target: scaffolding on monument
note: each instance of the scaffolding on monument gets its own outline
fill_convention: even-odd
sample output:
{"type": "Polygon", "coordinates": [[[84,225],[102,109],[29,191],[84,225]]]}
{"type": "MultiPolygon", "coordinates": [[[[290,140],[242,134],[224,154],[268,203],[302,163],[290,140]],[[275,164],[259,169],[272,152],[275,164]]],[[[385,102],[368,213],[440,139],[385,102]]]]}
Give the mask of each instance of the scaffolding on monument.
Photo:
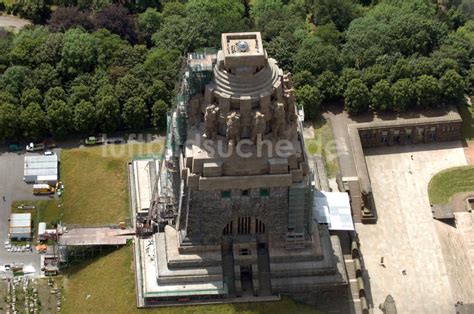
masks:
{"type": "Polygon", "coordinates": [[[188,54],[184,61],[181,70],[181,80],[177,83],[176,93],[177,95],[173,104],[173,109],[167,114],[166,140],[164,150],[164,154],[159,159],[153,158],[149,165],[149,171],[156,177],[149,179],[153,181],[152,194],[148,215],[137,222],[137,233],[141,236],[148,236],[156,232],[156,225],[161,229],[165,224],[174,224],[184,196],[183,183],[180,177],[180,159],[182,154],[182,150],[187,138],[187,108],[190,98],[198,94],[203,93],[205,86],[213,79],[213,68],[217,53],[216,49],[205,48],[201,51],[188,54]]]}

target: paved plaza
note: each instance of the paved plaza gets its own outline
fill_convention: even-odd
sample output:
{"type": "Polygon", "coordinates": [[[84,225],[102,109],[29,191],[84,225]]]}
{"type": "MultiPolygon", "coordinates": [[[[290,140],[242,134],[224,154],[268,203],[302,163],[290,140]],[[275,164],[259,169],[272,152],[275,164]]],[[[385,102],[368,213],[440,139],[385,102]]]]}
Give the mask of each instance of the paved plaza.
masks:
{"type": "Polygon", "coordinates": [[[443,169],[467,164],[463,148],[460,142],[412,145],[371,149],[365,151],[367,164],[371,180],[378,216],[377,224],[371,225],[357,224],[356,228],[359,234],[364,261],[368,273],[374,308],[384,301],[388,294],[393,295],[399,313],[453,313],[455,304],[459,299],[465,302],[473,302],[473,279],[468,250],[465,249],[466,244],[463,238],[466,228],[459,232],[453,227],[433,219],[429,202],[427,190],[428,184],[432,176],[443,169]],[[450,258],[444,258],[448,253],[450,258]],[[380,264],[383,256],[383,265],[380,264]]]}

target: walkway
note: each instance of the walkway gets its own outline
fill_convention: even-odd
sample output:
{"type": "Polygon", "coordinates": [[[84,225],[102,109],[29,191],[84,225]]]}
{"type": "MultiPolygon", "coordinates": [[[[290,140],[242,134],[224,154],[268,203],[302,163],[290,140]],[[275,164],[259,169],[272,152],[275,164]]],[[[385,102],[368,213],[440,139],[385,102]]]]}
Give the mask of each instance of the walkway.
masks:
{"type": "Polygon", "coordinates": [[[468,302],[467,295],[458,288],[464,286],[467,291],[472,285],[472,274],[469,263],[452,264],[453,260],[466,260],[466,252],[455,251],[452,259],[445,259],[446,245],[451,245],[448,235],[437,227],[441,222],[433,220],[427,192],[427,186],[432,176],[443,169],[467,164],[461,142],[447,143],[423,144],[381,148],[366,150],[366,159],[371,179],[374,196],[379,218],[377,224],[373,225],[356,224],[356,228],[359,234],[363,256],[370,280],[374,307],[384,302],[388,293],[394,297],[398,311],[402,313],[450,313],[454,311],[454,305],[459,299],[468,302]],[[384,257],[384,267],[379,263],[384,257]]]}

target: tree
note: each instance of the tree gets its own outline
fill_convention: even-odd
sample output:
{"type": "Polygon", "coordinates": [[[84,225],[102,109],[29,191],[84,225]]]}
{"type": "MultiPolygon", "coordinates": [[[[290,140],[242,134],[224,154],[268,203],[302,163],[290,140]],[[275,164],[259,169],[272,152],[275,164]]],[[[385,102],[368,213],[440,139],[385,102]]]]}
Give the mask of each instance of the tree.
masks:
{"type": "Polygon", "coordinates": [[[348,63],[359,68],[374,64],[378,57],[385,54],[392,55],[399,53],[404,56],[409,56],[415,53],[429,55],[439,44],[447,33],[446,25],[433,18],[435,11],[435,6],[423,0],[416,1],[393,1],[377,5],[361,18],[353,20],[345,34],[344,54],[348,63]]]}
{"type": "Polygon", "coordinates": [[[144,39],[150,44],[151,42],[150,40],[152,35],[159,30],[161,22],[163,18],[161,13],[154,8],[147,8],[146,11],[138,15],[138,27],[144,39]]]}
{"type": "Polygon", "coordinates": [[[339,95],[344,95],[344,94],[349,82],[355,79],[360,79],[361,77],[361,72],[354,68],[343,68],[339,77],[338,83],[339,89],[339,95]]]}
{"type": "Polygon", "coordinates": [[[355,5],[353,1],[349,0],[314,0],[313,15],[313,20],[314,24],[319,25],[326,24],[330,22],[334,23],[339,31],[343,31],[347,28],[351,21],[357,17],[361,14],[359,7],[355,5]]]}
{"type": "Polygon", "coordinates": [[[109,31],[105,29],[101,29],[91,34],[97,44],[96,47],[97,54],[97,58],[96,62],[98,67],[102,69],[106,69],[110,66],[114,64],[119,64],[123,62],[121,59],[122,55],[121,51],[127,47],[130,47],[126,41],[122,39],[117,35],[113,34],[109,31]]]}
{"type": "Polygon", "coordinates": [[[164,4],[163,10],[162,13],[164,17],[167,17],[175,15],[177,16],[184,17],[186,16],[186,6],[182,3],[178,1],[171,1],[173,2],[168,2],[164,4]]]}
{"type": "Polygon", "coordinates": [[[81,10],[76,6],[67,6],[69,7],[59,6],[53,13],[48,21],[48,28],[54,32],[63,32],[68,30],[72,28],[81,27],[87,31],[91,31],[95,28],[92,20],[90,11],[84,10],[86,11],[81,10]]]}
{"type": "Polygon", "coordinates": [[[38,139],[44,136],[47,130],[47,123],[46,114],[38,103],[31,103],[20,113],[20,119],[24,132],[24,136],[29,139],[38,139]]]}
{"type": "Polygon", "coordinates": [[[73,117],[75,129],[80,133],[85,133],[94,132],[97,125],[97,117],[95,109],[92,104],[92,103],[88,101],[82,100],[76,106],[74,110],[74,115],[73,117]]]}
{"type": "Polygon", "coordinates": [[[48,108],[55,100],[60,100],[65,102],[67,98],[66,93],[62,87],[56,86],[58,87],[53,87],[48,90],[45,95],[44,100],[44,107],[48,108]]]}
{"type": "Polygon", "coordinates": [[[191,29],[187,19],[178,15],[172,15],[164,18],[162,22],[159,30],[152,35],[151,40],[154,45],[155,46],[162,49],[173,49],[185,52],[191,51],[200,46],[200,47],[205,46],[205,43],[200,41],[202,37],[198,37],[191,29]]]}
{"type": "Polygon", "coordinates": [[[45,22],[49,18],[51,14],[51,10],[49,2],[46,0],[38,0],[34,1],[30,0],[19,0],[17,4],[19,8],[19,13],[21,17],[28,19],[32,21],[36,24],[40,24],[45,22]]]}
{"type": "Polygon", "coordinates": [[[440,92],[438,80],[435,77],[427,75],[422,75],[417,78],[414,86],[415,90],[415,93],[417,101],[417,105],[422,108],[438,106],[440,101],[440,92]]]}
{"type": "Polygon", "coordinates": [[[294,57],[294,63],[296,71],[309,70],[313,75],[317,75],[327,70],[337,72],[339,65],[339,53],[336,47],[331,45],[322,43],[321,40],[313,36],[310,36],[304,40],[300,48],[294,57]]]}
{"type": "Polygon", "coordinates": [[[350,113],[361,113],[367,111],[369,107],[370,99],[370,94],[368,89],[361,79],[352,79],[348,84],[346,89],[344,93],[345,109],[347,111],[350,113]]]}
{"type": "Polygon", "coordinates": [[[314,86],[316,83],[316,79],[314,75],[310,72],[307,70],[303,70],[301,71],[296,73],[293,77],[293,82],[296,88],[306,85],[314,86]]]}
{"type": "Polygon", "coordinates": [[[329,71],[324,71],[316,80],[316,85],[320,91],[321,97],[322,102],[328,102],[335,101],[339,96],[338,78],[333,72],[329,71]]]}
{"type": "Polygon", "coordinates": [[[277,60],[281,68],[286,71],[291,71],[293,67],[293,57],[298,49],[298,42],[291,33],[285,32],[280,35],[274,38],[268,43],[266,45],[266,50],[269,56],[277,60]]]}
{"type": "Polygon", "coordinates": [[[60,81],[59,76],[55,68],[48,63],[44,63],[34,68],[31,74],[32,84],[35,88],[39,89],[42,94],[52,87],[60,85],[60,81]]]}
{"type": "Polygon", "coordinates": [[[190,0],[186,6],[186,16],[187,22],[190,28],[190,33],[195,35],[195,40],[200,44],[196,47],[219,47],[222,33],[241,31],[245,30],[244,7],[240,0],[190,0]]]}
{"type": "Polygon", "coordinates": [[[143,64],[143,67],[153,78],[161,80],[166,83],[167,87],[170,89],[174,88],[177,76],[179,72],[181,57],[179,51],[173,49],[169,49],[155,48],[150,51],[145,60],[143,64]]]}
{"type": "Polygon", "coordinates": [[[298,28],[305,28],[305,23],[306,13],[303,8],[303,12],[295,10],[291,6],[283,4],[283,1],[279,0],[256,0],[250,9],[250,15],[255,22],[256,28],[261,31],[262,39],[265,41],[269,41],[285,32],[286,33],[293,33],[298,28]]]}
{"type": "Polygon", "coordinates": [[[20,113],[17,106],[13,105],[14,104],[2,103],[0,101],[0,139],[16,139],[20,134],[21,126],[21,122],[19,118],[20,113]]]}
{"type": "Polygon", "coordinates": [[[52,100],[50,104],[47,108],[47,113],[49,124],[49,128],[52,135],[56,138],[62,138],[70,133],[74,129],[73,124],[73,112],[70,106],[67,105],[65,101],[61,100],[52,100]]]}
{"type": "Polygon", "coordinates": [[[340,32],[338,30],[333,22],[329,22],[328,24],[322,25],[318,25],[316,28],[315,33],[316,37],[320,38],[324,43],[329,44],[336,46],[337,46],[342,42],[343,34],[340,32]]]}
{"type": "Polygon", "coordinates": [[[151,118],[152,124],[155,128],[163,130],[166,128],[167,122],[167,118],[168,106],[165,101],[161,100],[157,100],[152,107],[152,113],[151,118]]]}
{"type": "Polygon", "coordinates": [[[41,104],[43,102],[41,93],[40,92],[37,88],[27,88],[29,89],[24,89],[21,95],[20,102],[24,107],[31,103],[41,104]]]}
{"type": "Polygon", "coordinates": [[[146,124],[147,112],[145,101],[140,97],[130,97],[124,105],[122,115],[125,125],[130,129],[134,130],[138,130],[144,128],[146,124]]]}
{"type": "Polygon", "coordinates": [[[410,79],[404,78],[397,81],[392,85],[391,90],[393,98],[393,110],[396,112],[404,112],[408,109],[416,102],[414,92],[413,83],[410,79]]]}
{"type": "Polygon", "coordinates": [[[60,62],[64,41],[64,33],[50,33],[40,45],[36,47],[31,58],[31,59],[35,65],[40,66],[45,65],[46,62],[53,66],[60,62]]]}
{"type": "Polygon", "coordinates": [[[93,36],[80,29],[72,29],[65,32],[64,39],[64,45],[61,54],[62,59],[59,65],[66,78],[72,78],[81,73],[89,72],[93,70],[97,62],[97,42],[93,36]]]}
{"type": "Polygon", "coordinates": [[[466,88],[467,92],[470,96],[474,96],[474,65],[471,65],[468,75],[466,79],[466,88]]]}
{"type": "Polygon", "coordinates": [[[305,85],[296,91],[296,96],[297,102],[303,106],[305,112],[305,116],[309,120],[313,120],[318,117],[321,102],[321,98],[319,90],[314,86],[305,85]]]}
{"type": "Polygon", "coordinates": [[[141,80],[136,77],[132,74],[128,74],[123,77],[119,79],[116,85],[116,95],[121,102],[125,103],[129,98],[134,97],[144,96],[147,91],[144,85],[141,80]]]}
{"type": "Polygon", "coordinates": [[[382,79],[373,86],[371,90],[371,97],[372,109],[378,112],[388,111],[392,109],[393,102],[393,98],[392,96],[390,83],[386,79],[382,79]]]}
{"type": "Polygon", "coordinates": [[[160,80],[154,80],[152,84],[148,89],[146,93],[146,99],[147,104],[151,105],[156,103],[158,100],[162,100],[166,103],[167,103],[171,100],[171,96],[164,82],[160,80]]]}
{"type": "Polygon", "coordinates": [[[26,66],[31,65],[33,60],[35,60],[38,49],[47,39],[49,35],[48,30],[44,27],[38,26],[40,27],[27,28],[22,30],[13,38],[12,45],[10,52],[10,59],[14,65],[22,65],[26,66]]]}
{"type": "Polygon", "coordinates": [[[130,42],[131,44],[135,44],[137,40],[136,28],[134,16],[130,15],[126,8],[121,5],[113,4],[105,7],[96,13],[94,17],[94,23],[97,29],[104,28],[115,34],[116,34],[130,42]]]}
{"type": "Polygon", "coordinates": [[[104,132],[112,132],[117,130],[121,125],[121,111],[120,104],[116,98],[112,95],[105,95],[98,101],[96,107],[100,130],[104,132]]]}
{"type": "Polygon", "coordinates": [[[380,64],[376,64],[374,65],[364,69],[362,72],[362,79],[366,85],[370,88],[375,84],[381,80],[387,78],[387,74],[385,66],[384,66],[380,64]]]}
{"type": "Polygon", "coordinates": [[[24,66],[17,66],[15,65],[8,68],[0,77],[0,90],[4,90],[14,96],[20,96],[21,92],[26,88],[31,88],[33,84],[32,83],[30,73],[30,69],[24,66]]]}
{"type": "Polygon", "coordinates": [[[464,82],[462,78],[456,71],[452,70],[448,70],[439,80],[440,88],[442,92],[442,96],[444,101],[449,104],[458,104],[463,100],[464,96],[464,82]]]}

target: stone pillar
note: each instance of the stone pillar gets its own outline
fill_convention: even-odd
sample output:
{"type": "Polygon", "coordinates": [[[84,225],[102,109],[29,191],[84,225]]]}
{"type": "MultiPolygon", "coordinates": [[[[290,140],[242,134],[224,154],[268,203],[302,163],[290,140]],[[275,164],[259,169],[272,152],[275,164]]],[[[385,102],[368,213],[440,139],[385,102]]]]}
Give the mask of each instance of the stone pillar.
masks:
{"type": "Polygon", "coordinates": [[[252,269],[252,278],[254,295],[258,297],[260,293],[259,288],[259,274],[258,263],[254,263],[251,265],[252,269]]]}
{"type": "Polygon", "coordinates": [[[239,216],[235,215],[231,218],[233,219],[232,228],[232,235],[237,235],[238,233],[238,217],[239,216]]]}
{"type": "Polygon", "coordinates": [[[241,276],[241,272],[240,265],[234,265],[234,276],[235,290],[236,296],[241,296],[242,294],[241,276]]]}
{"type": "Polygon", "coordinates": [[[250,220],[251,218],[250,227],[250,233],[251,235],[255,235],[256,231],[256,221],[255,217],[251,217],[250,220]]]}
{"type": "Polygon", "coordinates": [[[215,84],[213,83],[209,83],[211,84],[207,84],[205,88],[204,101],[203,103],[204,107],[208,107],[207,106],[212,104],[213,97],[213,93],[215,89],[215,84]]]}
{"type": "Polygon", "coordinates": [[[252,109],[251,97],[249,96],[241,96],[240,99],[240,111],[241,117],[240,122],[240,136],[246,138],[250,136],[251,128],[251,123],[252,117],[251,113],[252,109]]]}
{"type": "Polygon", "coordinates": [[[284,102],[283,95],[282,83],[281,80],[278,80],[274,85],[276,96],[277,101],[280,102],[284,102]]]}
{"type": "Polygon", "coordinates": [[[218,105],[221,113],[223,114],[221,115],[227,116],[230,109],[230,95],[223,93],[219,95],[219,101],[218,105]]]}

